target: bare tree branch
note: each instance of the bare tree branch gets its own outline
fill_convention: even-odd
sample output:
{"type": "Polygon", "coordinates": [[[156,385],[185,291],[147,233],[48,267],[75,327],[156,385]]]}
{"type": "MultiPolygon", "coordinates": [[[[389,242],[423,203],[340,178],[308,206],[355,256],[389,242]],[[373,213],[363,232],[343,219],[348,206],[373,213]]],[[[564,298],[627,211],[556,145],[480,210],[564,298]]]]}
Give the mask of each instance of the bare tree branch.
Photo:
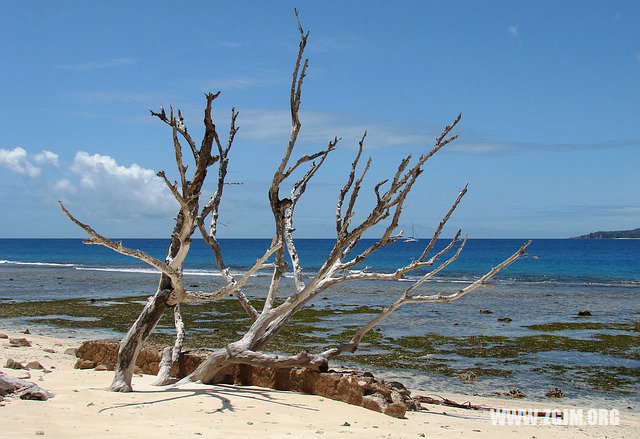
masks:
{"type": "Polygon", "coordinates": [[[89,226],[79,221],[66,209],[60,200],[59,205],[64,213],[70,220],[81,228],[93,238],[86,240],[82,243],[100,245],[111,249],[118,253],[139,259],[160,271],[170,277],[176,289],[182,289],[182,284],[181,275],[167,264],[154,257],[149,255],[143,251],[131,249],[123,246],[121,242],[115,242],[101,235],[89,226]]]}
{"type": "Polygon", "coordinates": [[[163,106],[162,105],[159,112],[150,111],[151,115],[158,117],[160,120],[173,127],[180,133],[187,142],[192,150],[193,156],[195,161],[198,161],[199,154],[194,141],[188,132],[186,127],[184,124],[184,120],[181,114],[180,110],[178,110],[178,119],[169,119],[167,116],[163,106]]]}
{"type": "Polygon", "coordinates": [[[351,168],[347,181],[342,189],[340,190],[337,203],[336,214],[336,230],[338,235],[340,235],[342,228],[342,216],[341,211],[343,202],[346,195],[349,191],[354,180],[355,176],[356,169],[363,150],[363,145],[368,131],[365,131],[358,145],[358,151],[354,160],[352,163],[351,168]]]}
{"type": "Polygon", "coordinates": [[[465,239],[454,256],[439,267],[421,278],[413,285],[407,289],[399,299],[356,331],[349,343],[332,348],[319,355],[329,359],[331,359],[343,352],[354,352],[358,347],[363,337],[372,329],[403,305],[410,303],[415,303],[438,302],[447,303],[459,299],[480,286],[484,286],[488,280],[495,276],[500,271],[512,263],[525,253],[525,249],[532,242],[529,241],[522,245],[518,251],[502,262],[476,281],[455,293],[447,295],[440,293],[433,295],[419,295],[413,296],[409,294],[411,291],[445,267],[457,259],[465,243],[467,238],[465,239]]]}
{"type": "Polygon", "coordinates": [[[251,276],[257,271],[264,268],[264,264],[271,255],[279,249],[282,245],[281,243],[277,243],[269,248],[261,258],[257,260],[253,266],[237,281],[234,280],[220,288],[216,291],[212,293],[206,293],[189,291],[185,291],[182,302],[207,301],[217,300],[238,290],[243,287],[251,276]]]}

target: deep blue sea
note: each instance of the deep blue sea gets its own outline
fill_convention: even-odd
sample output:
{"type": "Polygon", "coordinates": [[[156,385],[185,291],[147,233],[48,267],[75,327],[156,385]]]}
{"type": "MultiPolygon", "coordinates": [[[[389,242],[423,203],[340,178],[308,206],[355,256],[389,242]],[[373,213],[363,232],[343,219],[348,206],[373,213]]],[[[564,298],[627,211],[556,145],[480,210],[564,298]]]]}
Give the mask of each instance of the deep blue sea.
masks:
{"type": "MultiPolygon", "coordinates": [[[[439,356],[461,370],[467,367],[507,368],[514,373],[508,378],[485,376],[471,384],[413,369],[376,370],[384,376],[399,379],[414,386],[435,390],[474,393],[516,386],[534,396],[554,386],[560,387],[576,401],[603,400],[629,405],[640,399],[640,340],[636,329],[640,311],[640,240],[558,240],[537,239],[529,246],[527,255],[496,276],[492,288],[479,289],[461,300],[448,304],[406,305],[379,326],[385,337],[442,335],[451,337],[502,336],[515,340],[523,340],[535,336],[564,336],[579,343],[585,340],[612,340],[601,337],[619,336],[626,340],[624,350],[583,348],[524,352],[519,360],[448,354],[439,356]],[[557,330],[550,332],[535,330],[530,326],[578,322],[589,322],[603,329],[557,330]],[[626,381],[612,392],[597,384],[598,372],[605,371],[623,374],[626,381]],[[577,312],[588,309],[593,315],[586,320],[577,318],[577,312]],[[575,367],[573,371],[561,371],[567,365],[575,367]],[[479,313],[480,309],[490,309],[492,314],[479,313]],[[513,319],[507,323],[497,320],[505,317],[513,319]]],[[[98,246],[83,245],[81,239],[0,239],[0,301],[27,301],[75,298],[114,298],[155,293],[158,273],[140,262],[98,246]]],[[[516,251],[525,239],[471,239],[467,244],[460,258],[432,282],[421,287],[423,292],[452,291],[480,276],[516,251]]],[[[404,282],[388,283],[376,281],[344,284],[313,304],[335,309],[360,305],[382,307],[392,303],[407,286],[404,282]]],[[[220,287],[222,280],[214,268],[213,256],[202,240],[194,240],[185,268],[186,284],[196,284],[205,291],[220,287]]],[[[268,239],[224,239],[221,243],[226,264],[239,273],[262,255],[270,243],[268,239]]],[[[419,256],[427,240],[412,243],[398,242],[381,249],[366,262],[371,270],[389,272],[419,256]]],[[[302,239],[296,241],[303,269],[310,274],[322,264],[333,243],[331,239],[302,239]]],[[[167,239],[123,239],[123,244],[165,259],[167,239]]],[[[258,273],[244,289],[249,297],[264,297],[271,271],[258,273]]],[[[357,324],[370,316],[354,315],[326,316],[343,326],[357,324]]],[[[38,322],[27,319],[0,319],[0,328],[32,325],[38,322]]],[[[365,240],[355,251],[374,242],[365,240]]],[[[291,281],[285,281],[282,288],[291,288],[291,281]]],[[[449,241],[443,240],[437,243],[441,249],[449,241]]],[[[64,333],[56,328],[51,332],[64,333]]]]}
{"type": "MultiPolygon", "coordinates": [[[[537,239],[528,247],[528,254],[497,276],[498,283],[517,283],[598,286],[640,286],[640,240],[583,240],[537,239]]],[[[103,247],[83,245],[81,239],[0,239],[0,267],[46,268],[91,271],[146,273],[155,271],[138,260],[120,255],[103,247]]],[[[458,261],[441,273],[440,279],[465,281],[482,274],[514,252],[526,240],[518,239],[470,239],[458,261]]],[[[268,239],[222,239],[221,244],[226,263],[233,271],[240,271],[252,265],[263,253],[270,243],[268,239]]],[[[381,249],[366,261],[371,270],[389,272],[419,256],[427,241],[409,243],[397,242],[381,249]]],[[[311,272],[320,267],[333,244],[332,239],[301,239],[296,241],[304,271],[311,272]]],[[[211,252],[202,240],[194,240],[185,267],[185,272],[198,276],[217,276],[211,252]]],[[[122,239],[125,246],[142,250],[162,260],[166,254],[168,239],[122,239]]],[[[0,291],[3,297],[19,300],[34,299],[37,292],[0,291]]],[[[374,240],[363,240],[353,253],[371,244],[374,240]]],[[[443,248],[449,241],[441,239],[436,247],[443,248]]]]}

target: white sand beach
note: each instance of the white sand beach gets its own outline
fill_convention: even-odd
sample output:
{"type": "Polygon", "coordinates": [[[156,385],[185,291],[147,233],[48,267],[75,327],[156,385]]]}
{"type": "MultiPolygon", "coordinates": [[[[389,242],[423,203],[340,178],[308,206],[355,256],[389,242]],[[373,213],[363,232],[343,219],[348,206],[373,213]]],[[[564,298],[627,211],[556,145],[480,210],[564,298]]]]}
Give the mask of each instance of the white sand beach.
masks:
{"type": "MultiPolygon", "coordinates": [[[[8,397],[0,403],[0,437],[28,437],[81,438],[124,437],[147,438],[167,437],[302,438],[334,437],[409,438],[489,437],[496,438],[635,438],[640,428],[640,418],[636,408],[614,407],[620,410],[619,425],[585,425],[579,426],[547,425],[493,426],[489,412],[453,408],[435,405],[425,405],[428,411],[408,412],[405,419],[397,419],[362,408],[320,397],[261,388],[224,385],[213,386],[194,384],[177,388],[162,388],[151,386],[153,377],[148,375],[134,377],[134,393],[114,393],[103,390],[111,383],[112,372],[74,369],[76,358],[63,352],[68,348],[80,346],[78,339],[56,338],[38,335],[36,327],[31,335],[4,331],[10,337],[26,337],[33,347],[10,347],[7,339],[0,340],[0,365],[4,366],[9,357],[24,364],[37,359],[49,372],[29,370],[31,381],[56,395],[48,401],[31,401],[8,397]]],[[[564,408],[559,404],[453,395],[444,395],[459,402],[469,401],[486,406],[504,408],[564,408]]],[[[22,376],[28,371],[2,368],[2,371],[13,376],[22,376]]]]}

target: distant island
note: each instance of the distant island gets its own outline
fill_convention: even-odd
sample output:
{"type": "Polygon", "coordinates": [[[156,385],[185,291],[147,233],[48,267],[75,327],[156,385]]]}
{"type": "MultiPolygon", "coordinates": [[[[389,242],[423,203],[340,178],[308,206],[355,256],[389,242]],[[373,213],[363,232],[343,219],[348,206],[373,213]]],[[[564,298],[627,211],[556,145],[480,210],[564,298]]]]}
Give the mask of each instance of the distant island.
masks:
{"type": "Polygon", "coordinates": [[[572,239],[640,239],[640,228],[630,230],[614,231],[600,231],[578,236],[571,238],[572,239]]]}

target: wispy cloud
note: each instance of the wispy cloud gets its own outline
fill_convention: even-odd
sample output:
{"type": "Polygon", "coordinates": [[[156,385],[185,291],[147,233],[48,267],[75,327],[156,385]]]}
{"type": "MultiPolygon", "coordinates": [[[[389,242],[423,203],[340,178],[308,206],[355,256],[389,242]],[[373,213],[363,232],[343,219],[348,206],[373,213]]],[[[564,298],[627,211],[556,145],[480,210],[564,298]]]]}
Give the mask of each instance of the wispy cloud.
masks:
{"type": "Polygon", "coordinates": [[[85,71],[92,70],[98,70],[111,68],[125,66],[133,64],[137,62],[134,58],[123,57],[119,58],[115,58],[103,61],[86,62],[82,63],[72,64],[60,64],[53,66],[60,69],[73,70],[85,71]]]}
{"type": "MultiPolygon", "coordinates": [[[[382,123],[359,123],[349,124],[344,122],[344,118],[337,114],[309,111],[301,111],[300,116],[303,126],[301,133],[301,139],[306,142],[323,144],[335,136],[342,138],[341,144],[355,145],[366,130],[368,132],[367,141],[368,147],[388,147],[401,145],[408,146],[418,146],[430,141],[435,137],[435,132],[382,123]]],[[[239,122],[243,136],[268,143],[280,143],[288,138],[290,133],[290,113],[286,110],[275,110],[254,109],[241,111],[239,122]]]]}
{"type": "Polygon", "coordinates": [[[514,206],[514,211],[520,212],[524,216],[529,218],[533,217],[550,218],[554,219],[559,218],[563,219],[567,218],[574,219],[600,220],[609,219],[618,220],[629,219],[636,219],[640,213],[640,205],[616,205],[586,204],[584,205],[567,205],[555,206],[533,207],[528,205],[514,206]]]}
{"type": "Polygon", "coordinates": [[[157,103],[161,101],[161,95],[156,93],[150,93],[131,91],[114,90],[116,91],[90,91],[70,93],[66,94],[67,97],[79,101],[97,103],[129,102],[152,103],[157,103]]]}
{"type": "Polygon", "coordinates": [[[514,38],[518,36],[518,26],[513,24],[507,27],[507,33],[513,37],[515,37],[514,38]]]}
{"type": "Polygon", "coordinates": [[[595,150],[640,147],[640,140],[638,141],[617,141],[585,143],[545,143],[523,142],[479,142],[467,141],[455,142],[447,147],[447,151],[467,154],[482,155],[503,154],[512,153],[520,151],[548,151],[557,152],[579,150],[595,150]]]}
{"type": "MultiPolygon", "coordinates": [[[[440,128],[435,126],[427,127],[375,122],[367,122],[347,123],[341,114],[309,111],[301,111],[300,116],[302,127],[300,137],[302,141],[321,145],[335,136],[342,138],[341,144],[355,146],[366,130],[368,134],[366,143],[368,148],[402,147],[419,147],[431,144],[440,133],[440,128]]],[[[463,136],[446,147],[446,151],[474,155],[496,155],[516,153],[522,151],[545,151],[556,152],[582,150],[629,148],[640,147],[640,141],[620,141],[573,143],[549,143],[494,141],[481,140],[463,136]]],[[[290,112],[283,110],[250,109],[241,111],[238,121],[241,127],[240,136],[273,144],[279,144],[288,138],[290,131],[290,112]]]]}
{"type": "Polygon", "coordinates": [[[209,80],[204,87],[211,87],[222,90],[243,89],[277,83],[282,80],[273,79],[266,76],[262,77],[242,76],[234,76],[233,77],[209,80]]]}

